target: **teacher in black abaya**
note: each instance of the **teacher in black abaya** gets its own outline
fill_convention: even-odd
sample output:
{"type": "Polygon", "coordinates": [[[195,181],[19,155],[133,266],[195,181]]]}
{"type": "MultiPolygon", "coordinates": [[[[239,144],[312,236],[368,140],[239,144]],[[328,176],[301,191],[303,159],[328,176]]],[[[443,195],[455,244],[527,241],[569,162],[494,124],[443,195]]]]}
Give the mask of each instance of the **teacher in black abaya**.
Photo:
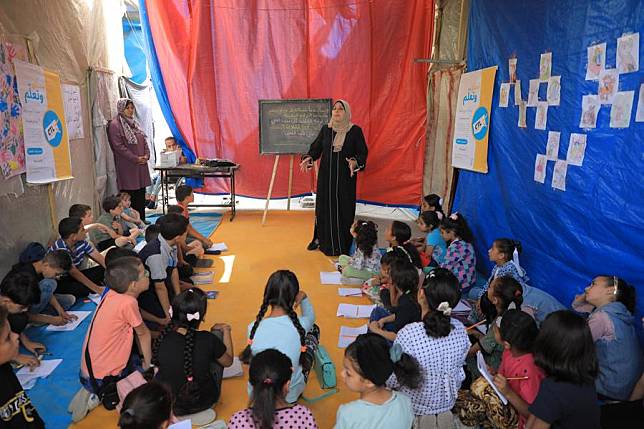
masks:
{"type": "Polygon", "coordinates": [[[316,214],[314,237],[306,249],[313,250],[318,248],[327,255],[334,256],[349,253],[352,242],[350,230],[354,220],[356,201],[356,193],[357,173],[365,168],[368,151],[363,133],[360,127],[351,123],[351,112],[349,104],[343,100],[337,100],[333,105],[332,116],[328,125],[324,125],[306,155],[303,156],[300,166],[303,171],[312,168],[314,161],[321,159],[318,177],[315,214],[316,214]]]}

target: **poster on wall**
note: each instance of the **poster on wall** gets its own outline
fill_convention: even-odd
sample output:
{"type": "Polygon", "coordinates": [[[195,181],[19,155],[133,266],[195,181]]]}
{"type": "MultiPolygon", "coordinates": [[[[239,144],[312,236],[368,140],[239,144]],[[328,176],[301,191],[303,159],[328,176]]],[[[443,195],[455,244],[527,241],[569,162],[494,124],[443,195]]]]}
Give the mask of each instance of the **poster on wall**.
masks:
{"type": "Polygon", "coordinates": [[[2,174],[0,177],[9,178],[25,172],[24,144],[23,127],[21,117],[22,109],[18,92],[16,78],[12,63],[16,55],[16,50],[8,43],[0,43],[0,170],[2,174]]]}
{"type": "Polygon", "coordinates": [[[43,184],[72,178],[69,145],[65,119],[61,86],[59,76],[40,67],[32,64],[20,61],[14,62],[20,98],[23,109],[23,123],[27,179],[27,183],[43,184]]]}
{"type": "Polygon", "coordinates": [[[63,102],[65,114],[65,120],[69,136],[69,140],[80,139],[84,137],[83,123],[81,102],[80,89],[78,85],[62,84],[63,98],[63,102]]]}
{"type": "Polygon", "coordinates": [[[497,66],[487,68],[463,74],[459,85],[452,152],[452,166],[458,168],[484,173],[488,172],[487,156],[491,109],[491,105],[497,66]]]}

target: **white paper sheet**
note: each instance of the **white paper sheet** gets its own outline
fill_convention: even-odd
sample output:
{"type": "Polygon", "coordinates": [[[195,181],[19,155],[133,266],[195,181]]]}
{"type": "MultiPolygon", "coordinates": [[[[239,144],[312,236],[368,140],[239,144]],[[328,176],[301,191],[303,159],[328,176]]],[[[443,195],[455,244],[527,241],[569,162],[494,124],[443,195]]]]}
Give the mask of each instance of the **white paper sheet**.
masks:
{"type": "Polygon", "coordinates": [[[546,156],[548,160],[552,160],[557,161],[558,157],[560,138],[560,132],[553,131],[549,131],[546,149],[546,156]]]}
{"type": "Polygon", "coordinates": [[[477,366],[481,374],[499,397],[505,406],[508,402],[506,397],[499,391],[493,381],[492,377],[489,372],[486,364],[482,354],[479,350],[477,353],[477,366]]]}
{"type": "Polygon", "coordinates": [[[639,69],[639,33],[634,33],[632,34],[624,35],[617,40],[616,66],[620,74],[626,73],[637,72],[639,69]]]}
{"type": "Polygon", "coordinates": [[[100,294],[94,293],[95,294],[90,294],[88,295],[88,299],[89,299],[97,305],[99,305],[100,304],[101,296],[100,294]]]}
{"type": "Polygon", "coordinates": [[[338,292],[339,296],[361,296],[363,291],[359,288],[338,288],[338,292]]]}
{"type": "Polygon", "coordinates": [[[628,128],[630,125],[630,120],[634,95],[634,91],[624,91],[622,92],[617,92],[613,98],[610,114],[610,128],[628,128]]]}
{"type": "Polygon", "coordinates": [[[521,81],[517,80],[514,85],[514,100],[515,106],[520,106],[522,103],[521,85],[521,81]]]}
{"type": "Polygon", "coordinates": [[[460,300],[458,304],[456,306],[452,311],[458,313],[463,313],[468,312],[468,314],[471,310],[471,307],[468,305],[466,301],[460,300]]]}
{"type": "Polygon", "coordinates": [[[614,98],[618,91],[619,83],[619,77],[617,69],[607,69],[609,70],[604,70],[599,74],[598,93],[599,99],[602,104],[612,104],[614,98]]]}
{"type": "Polygon", "coordinates": [[[499,106],[500,107],[508,107],[509,99],[510,83],[503,83],[500,85],[499,106]]]}
{"type": "Polygon", "coordinates": [[[169,426],[168,429],[192,429],[192,424],[191,419],[185,419],[187,420],[182,420],[169,426]]]}
{"type": "Polygon", "coordinates": [[[557,160],[553,170],[552,187],[561,190],[565,192],[566,188],[567,162],[564,160],[557,160]]]}
{"type": "Polygon", "coordinates": [[[44,360],[40,362],[40,366],[33,368],[33,372],[30,368],[26,367],[21,368],[16,374],[16,375],[22,386],[29,384],[33,388],[34,383],[37,378],[44,378],[50,375],[55,369],[62,361],[62,359],[53,359],[51,360],[44,360]]]}
{"type": "Polygon", "coordinates": [[[580,128],[595,128],[600,106],[599,96],[595,95],[591,94],[592,95],[584,95],[582,98],[582,112],[580,122],[580,128]]]}
{"type": "Polygon", "coordinates": [[[350,304],[340,303],[338,307],[337,314],[335,314],[339,317],[356,318],[369,318],[372,311],[375,307],[375,305],[356,305],[350,304]]]}
{"type": "Polygon", "coordinates": [[[85,318],[92,313],[89,311],[68,311],[69,314],[73,314],[77,316],[77,319],[62,326],[58,326],[48,325],[46,329],[48,331],[72,331],[76,329],[85,318]]]}
{"type": "Polygon", "coordinates": [[[535,117],[535,129],[541,130],[545,130],[547,125],[548,106],[548,102],[544,101],[538,101],[537,106],[535,117]]]}
{"type": "Polygon", "coordinates": [[[547,82],[551,75],[552,63],[552,52],[548,52],[546,53],[542,53],[540,57],[540,71],[539,80],[542,82],[547,82]]]}
{"type": "Polygon", "coordinates": [[[355,340],[357,336],[363,334],[367,333],[368,329],[368,325],[366,324],[356,328],[352,327],[341,326],[339,335],[338,344],[338,348],[345,348],[355,340]]]}
{"type": "Polygon", "coordinates": [[[338,285],[342,284],[341,279],[342,276],[340,272],[336,271],[331,271],[333,272],[320,272],[320,283],[324,285],[338,285]]]}
{"type": "Polygon", "coordinates": [[[525,101],[523,100],[522,99],[519,105],[518,122],[518,127],[522,128],[526,128],[527,124],[526,125],[527,109],[527,105],[525,101]]]}
{"type": "Polygon", "coordinates": [[[545,183],[547,160],[546,155],[541,154],[537,154],[535,159],[534,176],[534,181],[541,183],[545,183]]]}
{"type": "Polygon", "coordinates": [[[219,251],[223,252],[228,250],[227,245],[224,243],[215,243],[209,248],[205,250],[210,251],[215,251],[219,250],[219,251]]]}
{"type": "Polygon", "coordinates": [[[540,85],[539,79],[531,79],[529,82],[529,91],[527,103],[527,107],[537,107],[537,103],[539,102],[538,96],[539,90],[539,83],[540,85]]]}
{"type": "Polygon", "coordinates": [[[559,106],[560,104],[561,77],[562,76],[552,76],[548,79],[547,96],[547,101],[550,106],[559,106]]]}
{"type": "Polygon", "coordinates": [[[640,86],[638,102],[636,115],[635,122],[644,122],[644,83],[640,85],[640,86]]]}
{"type": "Polygon", "coordinates": [[[75,139],[81,139],[84,137],[82,108],[80,92],[80,88],[76,85],[62,84],[63,104],[65,115],[65,119],[70,140],[75,139]]]}
{"type": "Polygon", "coordinates": [[[517,59],[516,57],[514,58],[510,58],[508,61],[508,65],[510,82],[513,83],[517,81],[517,72],[516,74],[517,68],[517,59]]]}
{"type": "Polygon", "coordinates": [[[587,67],[585,79],[588,80],[598,80],[600,73],[604,70],[605,66],[606,54],[606,43],[603,43],[587,47],[587,67]]]}
{"type": "Polygon", "coordinates": [[[575,133],[571,133],[568,147],[566,160],[569,165],[582,166],[585,154],[587,136],[585,134],[575,133]]]}
{"type": "Polygon", "coordinates": [[[230,367],[224,368],[223,375],[223,379],[228,378],[241,376],[243,375],[243,371],[242,364],[238,357],[234,357],[232,365],[230,367]]]}

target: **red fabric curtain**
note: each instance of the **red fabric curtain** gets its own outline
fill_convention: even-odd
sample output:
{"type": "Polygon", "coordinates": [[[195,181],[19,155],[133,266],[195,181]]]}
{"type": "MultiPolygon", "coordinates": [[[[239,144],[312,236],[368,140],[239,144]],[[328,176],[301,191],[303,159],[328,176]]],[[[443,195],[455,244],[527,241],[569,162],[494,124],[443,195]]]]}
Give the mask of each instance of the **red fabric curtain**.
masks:
{"type": "MultiPolygon", "coordinates": [[[[146,2],[152,35],[173,113],[181,133],[198,157],[231,159],[241,165],[237,183],[237,193],[265,199],[275,157],[259,155],[258,100],[288,98],[344,98],[351,104],[354,123],[363,128],[369,150],[367,168],[359,177],[358,199],[389,204],[418,204],[422,187],[426,116],[426,64],[414,63],[413,59],[429,57],[433,18],[433,0],[160,0],[146,2]]],[[[288,183],[288,161],[282,157],[273,194],[276,198],[286,196],[288,183]]],[[[311,173],[302,173],[298,170],[294,173],[293,194],[311,192],[311,173]]],[[[224,192],[226,184],[213,180],[206,183],[203,192],[224,192]]]]}

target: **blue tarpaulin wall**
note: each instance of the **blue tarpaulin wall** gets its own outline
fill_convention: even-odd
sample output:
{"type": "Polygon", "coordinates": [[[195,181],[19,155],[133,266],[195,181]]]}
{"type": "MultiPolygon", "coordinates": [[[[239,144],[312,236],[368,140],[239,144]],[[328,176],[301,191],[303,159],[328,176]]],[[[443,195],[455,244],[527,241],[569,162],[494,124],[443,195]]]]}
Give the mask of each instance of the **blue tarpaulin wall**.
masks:
{"type": "MultiPolygon", "coordinates": [[[[528,0],[500,1],[472,0],[469,20],[467,62],[469,71],[498,65],[491,119],[488,175],[461,170],[453,209],[465,215],[474,231],[479,268],[490,272],[487,250],[495,238],[510,237],[521,241],[524,249],[521,260],[535,286],[545,289],[566,305],[598,274],[618,275],[636,287],[638,294],[638,315],[644,314],[644,122],[634,122],[640,86],[644,80],[643,22],[644,4],[641,0],[561,0],[539,1],[528,0]],[[598,93],[598,81],[585,81],[587,48],[597,42],[607,44],[606,68],[616,68],[617,38],[629,32],[640,32],[640,68],[637,72],[619,75],[619,91],[635,91],[630,126],[624,129],[610,128],[610,105],[601,106],[595,129],[579,129],[582,95],[598,93]],[[561,76],[561,105],[548,108],[546,131],[535,130],[535,107],[527,107],[527,128],[518,128],[518,107],[514,105],[512,89],[509,108],[498,108],[500,83],[509,81],[508,58],[517,56],[517,78],[521,80],[523,100],[527,100],[529,79],[538,78],[540,53],[552,52],[552,76],[561,76]],[[533,180],[536,154],[545,154],[548,130],[561,132],[558,159],[565,159],[570,133],[587,133],[587,146],[582,167],[568,166],[565,192],[551,187],[554,162],[548,161],[545,185],[533,180]]],[[[545,100],[547,84],[540,84],[539,100],[545,100]]]]}

